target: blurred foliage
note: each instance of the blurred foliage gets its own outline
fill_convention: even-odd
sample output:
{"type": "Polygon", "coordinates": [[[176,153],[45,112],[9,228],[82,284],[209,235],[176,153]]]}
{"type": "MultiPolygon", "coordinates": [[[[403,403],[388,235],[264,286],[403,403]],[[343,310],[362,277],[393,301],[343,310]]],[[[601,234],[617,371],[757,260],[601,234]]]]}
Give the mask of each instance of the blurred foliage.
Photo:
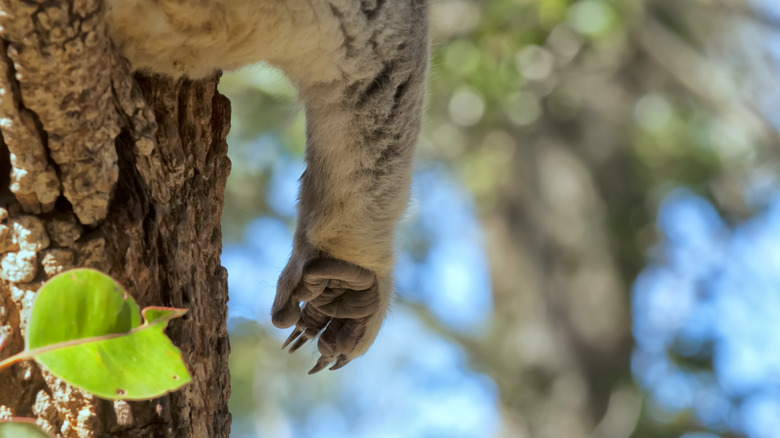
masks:
{"type": "MultiPolygon", "coordinates": [[[[772,1],[708,0],[489,0],[449,0],[433,3],[433,54],[425,129],[419,145],[417,166],[424,171],[443,165],[471,195],[481,224],[492,283],[492,306],[481,328],[466,333],[455,330],[415,294],[401,282],[400,312],[410,311],[426,328],[464,351],[469,369],[487,376],[497,389],[499,425],[486,436],[527,437],[681,437],[741,436],[748,433],[732,424],[707,425],[689,409],[675,410],[658,403],[646,385],[635,383],[632,369],[631,284],[653,256],[660,233],[655,221],[664,198],[680,185],[712,205],[726,224],[736,224],[762,211],[777,188],[780,89],[777,85],[780,39],[780,16],[772,1]]],[[[271,194],[290,186],[277,166],[300,162],[304,140],[302,113],[295,106],[293,88],[276,72],[251,68],[224,76],[222,87],[233,101],[234,126],[229,140],[234,171],[229,182],[224,231],[227,242],[239,242],[248,224],[259,215],[275,217],[292,227],[292,213],[268,200],[271,194]]],[[[260,357],[278,355],[262,326],[261,335],[233,331],[234,411],[236,431],[274,430],[266,436],[296,436],[296,429],[273,429],[283,418],[302,419],[305,409],[293,401],[310,390],[318,402],[326,403],[336,379],[274,384],[295,392],[283,401],[263,399],[270,379],[299,379],[282,376],[291,362],[254,363],[260,357]],[[249,409],[251,384],[261,406],[249,409]]],[[[435,239],[424,226],[404,225],[403,245],[412,263],[424,260],[435,239]]],[[[712,355],[673,358],[688,369],[712,369],[712,355]]],[[[413,206],[411,216],[426,214],[423,206],[413,206]]],[[[350,410],[347,400],[338,401],[341,410],[350,410]]],[[[439,275],[429,270],[418,275],[439,275]]]]}

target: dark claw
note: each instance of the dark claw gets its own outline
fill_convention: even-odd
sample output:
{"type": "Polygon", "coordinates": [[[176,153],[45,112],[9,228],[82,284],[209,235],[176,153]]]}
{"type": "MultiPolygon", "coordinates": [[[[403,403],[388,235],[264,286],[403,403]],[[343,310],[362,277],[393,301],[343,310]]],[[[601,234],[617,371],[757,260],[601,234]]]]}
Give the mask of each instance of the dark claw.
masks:
{"type": "Polygon", "coordinates": [[[286,339],[281,348],[283,350],[294,340],[304,332],[300,329],[296,327],[288,338],[286,339]]]}
{"type": "Polygon", "coordinates": [[[322,370],[328,366],[332,361],[332,359],[325,356],[321,356],[315,365],[308,373],[310,375],[314,374],[322,370]]]}
{"type": "Polygon", "coordinates": [[[343,355],[339,355],[336,362],[333,366],[328,369],[332,371],[339,369],[347,365],[347,364],[352,360],[347,358],[347,357],[343,355]]]}
{"type": "Polygon", "coordinates": [[[309,340],[309,338],[304,335],[305,336],[302,336],[290,347],[289,352],[291,354],[295,352],[309,340]]]}

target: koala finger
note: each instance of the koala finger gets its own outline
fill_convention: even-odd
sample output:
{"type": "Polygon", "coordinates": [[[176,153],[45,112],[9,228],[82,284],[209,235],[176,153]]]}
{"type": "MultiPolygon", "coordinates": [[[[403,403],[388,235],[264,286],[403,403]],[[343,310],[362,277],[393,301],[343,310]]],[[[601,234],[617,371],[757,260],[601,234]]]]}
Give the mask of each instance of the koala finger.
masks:
{"type": "Polygon", "coordinates": [[[291,299],[281,303],[274,303],[272,310],[272,323],[278,328],[287,328],[295,324],[299,319],[301,311],[297,301],[291,299]]]}
{"type": "Polygon", "coordinates": [[[303,270],[304,282],[309,282],[313,284],[319,284],[319,282],[324,280],[329,282],[329,287],[342,287],[357,290],[365,290],[372,286],[376,281],[376,277],[372,272],[354,264],[341,260],[335,259],[319,258],[306,263],[303,270]]]}
{"type": "Polygon", "coordinates": [[[339,330],[336,339],[336,345],[335,352],[348,357],[351,357],[356,346],[365,333],[369,317],[365,317],[363,318],[347,320],[339,330]]]}
{"type": "MultiPolygon", "coordinates": [[[[325,368],[335,360],[338,362],[334,366],[338,365],[340,360],[346,359],[343,354],[337,354],[337,340],[340,332],[347,320],[341,319],[332,319],[320,336],[318,340],[318,349],[321,355],[314,367],[309,372],[310,375],[318,372],[325,368]]],[[[346,361],[345,363],[341,366],[346,365],[346,361]]]]}
{"type": "Polygon", "coordinates": [[[298,301],[303,301],[307,302],[321,295],[322,293],[328,285],[328,279],[313,279],[304,275],[303,279],[293,293],[293,298],[298,301]]]}
{"type": "Polygon", "coordinates": [[[318,349],[322,355],[308,374],[314,374],[322,370],[332,363],[330,370],[336,370],[345,366],[353,359],[352,354],[358,342],[365,332],[368,317],[359,319],[333,319],[328,326],[320,335],[318,342],[318,349]]]}
{"type": "Polygon", "coordinates": [[[333,290],[334,294],[323,294],[319,297],[311,301],[312,305],[316,306],[318,310],[324,314],[333,318],[359,318],[366,317],[378,311],[380,306],[380,300],[375,287],[368,290],[349,290],[339,289],[333,290]]]}
{"type": "Polygon", "coordinates": [[[294,270],[287,267],[282,273],[277,284],[277,290],[271,312],[272,322],[277,328],[287,328],[295,324],[298,320],[300,316],[301,310],[298,300],[293,296],[298,282],[294,274],[294,270]]]}

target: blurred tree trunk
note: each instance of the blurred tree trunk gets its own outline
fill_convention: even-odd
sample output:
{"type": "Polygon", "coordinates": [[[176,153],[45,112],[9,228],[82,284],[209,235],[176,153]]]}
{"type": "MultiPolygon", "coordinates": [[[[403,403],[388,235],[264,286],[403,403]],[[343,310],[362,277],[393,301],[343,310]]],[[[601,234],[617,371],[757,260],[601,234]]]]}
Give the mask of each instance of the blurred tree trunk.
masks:
{"type": "Polygon", "coordinates": [[[21,351],[27,315],[41,283],[65,269],[83,266],[98,268],[119,280],[141,305],[158,305],[188,308],[187,317],[171,324],[168,333],[179,348],[194,380],[184,389],[152,401],[111,403],[74,389],[29,361],[0,372],[0,417],[36,417],[39,425],[52,435],[68,437],[124,436],[187,437],[228,437],[230,421],[227,403],[230,390],[227,363],[229,345],[225,327],[227,294],[226,273],[220,264],[221,240],[220,222],[225,183],[229,168],[225,139],[229,128],[230,102],[216,91],[217,76],[199,81],[173,81],[159,77],[131,76],[126,63],[114,51],[107,35],[101,0],[31,2],[0,0],[0,207],[0,331],[7,339],[0,358],[21,351]]]}
{"type": "MultiPolygon", "coordinates": [[[[649,65],[641,59],[627,58],[622,54],[636,52],[623,46],[611,48],[585,48],[567,69],[576,72],[567,76],[562,69],[560,81],[576,92],[579,109],[575,116],[559,117],[546,106],[534,129],[507,129],[518,144],[505,170],[508,177],[497,188],[498,205],[482,214],[491,268],[496,306],[491,334],[478,346],[480,362],[476,365],[498,382],[504,421],[502,437],[629,438],[635,429],[642,406],[642,397],[632,383],[630,361],[632,349],[629,286],[643,265],[643,249],[638,237],[653,220],[644,200],[650,188],[632,150],[626,127],[632,126],[632,105],[646,91],[634,82],[649,65]]],[[[538,99],[545,105],[546,94],[541,92],[538,99]]]]}
{"type": "MultiPolygon", "coordinates": [[[[540,120],[533,128],[507,129],[518,144],[505,171],[508,176],[498,188],[497,207],[483,213],[497,306],[490,336],[476,343],[464,343],[479,358],[476,365],[497,381],[504,411],[503,437],[581,437],[678,436],[698,426],[690,419],[663,426],[642,413],[643,395],[632,382],[631,363],[630,286],[645,263],[646,251],[654,237],[653,219],[658,186],[672,180],[718,193],[729,192],[713,177],[721,172],[720,163],[695,150],[696,136],[687,132],[662,142],[654,161],[639,154],[635,106],[647,94],[661,94],[686,111],[719,115],[751,126],[750,134],[760,139],[775,137],[764,118],[729,87],[711,87],[697,75],[714,69],[702,45],[732,22],[723,17],[720,2],[674,2],[647,0],[624,12],[622,37],[608,42],[586,42],[571,63],[563,63],[553,84],[574,94],[578,110],[562,118],[549,109],[550,90],[538,92],[532,83],[527,89],[544,105],[540,120]],[[651,165],[667,168],[662,175],[651,165]]],[[[747,180],[734,165],[735,181],[747,180]]],[[[555,52],[548,42],[544,50],[555,52]]]]}
{"type": "Polygon", "coordinates": [[[510,304],[496,307],[493,331],[482,355],[488,372],[504,390],[501,394],[505,420],[503,436],[546,437],[629,437],[638,417],[641,404],[640,396],[631,387],[630,361],[631,343],[627,289],[632,277],[632,268],[616,262],[612,236],[607,233],[617,212],[625,211],[633,200],[619,192],[636,188],[630,177],[621,184],[604,184],[602,179],[629,172],[631,165],[624,148],[612,148],[617,138],[602,137],[597,140],[614,155],[601,165],[588,160],[585,141],[569,142],[559,134],[578,127],[561,127],[552,123],[515,150],[511,166],[511,177],[502,188],[498,207],[483,216],[494,285],[495,302],[510,304]]]}

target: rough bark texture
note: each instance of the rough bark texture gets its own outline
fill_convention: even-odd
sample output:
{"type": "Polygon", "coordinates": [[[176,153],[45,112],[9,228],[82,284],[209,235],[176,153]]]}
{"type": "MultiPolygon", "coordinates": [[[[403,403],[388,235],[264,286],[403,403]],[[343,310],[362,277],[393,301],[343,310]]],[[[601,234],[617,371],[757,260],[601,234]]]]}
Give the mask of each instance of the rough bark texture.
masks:
{"type": "Polygon", "coordinates": [[[227,290],[225,269],[220,266],[221,237],[220,224],[225,182],[229,169],[225,139],[229,126],[230,109],[228,100],[216,91],[217,77],[195,82],[131,76],[125,62],[115,53],[107,36],[100,0],[0,0],[0,255],[0,332],[9,335],[0,359],[22,350],[27,313],[42,282],[65,269],[83,265],[103,270],[118,279],[142,305],[162,305],[189,308],[186,319],[172,323],[168,333],[181,350],[194,380],[186,389],[149,402],[107,402],[75,390],[29,361],[0,372],[0,418],[34,416],[43,429],[53,435],[68,437],[215,437],[228,436],[230,420],[227,404],[229,385],[227,362],[229,345],[225,328],[227,290]]]}

